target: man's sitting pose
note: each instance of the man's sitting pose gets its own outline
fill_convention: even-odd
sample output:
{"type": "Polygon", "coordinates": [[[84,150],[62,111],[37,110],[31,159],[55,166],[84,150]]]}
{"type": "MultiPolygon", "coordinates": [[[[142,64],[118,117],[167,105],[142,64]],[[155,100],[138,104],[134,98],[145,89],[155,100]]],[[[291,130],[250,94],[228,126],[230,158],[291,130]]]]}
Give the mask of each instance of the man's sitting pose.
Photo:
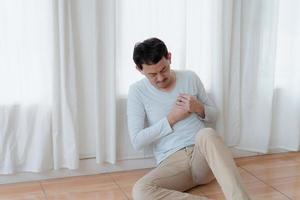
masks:
{"type": "Polygon", "coordinates": [[[151,145],[157,162],[157,167],[136,182],[133,188],[133,198],[136,200],[203,200],[207,198],[189,194],[183,192],[198,185],[210,183],[215,177],[228,200],[250,200],[241,181],[239,174],[229,150],[212,128],[205,128],[204,122],[215,122],[217,115],[217,110],[213,102],[206,93],[203,85],[198,76],[193,71],[187,71],[171,70],[170,66],[171,60],[171,55],[168,51],[164,42],[156,38],[151,38],[136,44],[134,48],[133,57],[136,67],[145,77],[145,78],[131,85],[128,97],[127,110],[128,124],[131,141],[135,149],[139,150],[146,146],[151,145]]]}

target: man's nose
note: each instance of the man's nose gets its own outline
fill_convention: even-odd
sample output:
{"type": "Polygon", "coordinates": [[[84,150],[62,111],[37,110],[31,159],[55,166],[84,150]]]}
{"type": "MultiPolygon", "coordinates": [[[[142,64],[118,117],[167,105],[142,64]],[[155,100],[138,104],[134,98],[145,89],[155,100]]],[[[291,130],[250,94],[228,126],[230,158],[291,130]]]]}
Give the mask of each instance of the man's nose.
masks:
{"type": "Polygon", "coordinates": [[[158,73],[157,75],[157,79],[159,82],[164,80],[164,76],[162,74],[158,73]]]}

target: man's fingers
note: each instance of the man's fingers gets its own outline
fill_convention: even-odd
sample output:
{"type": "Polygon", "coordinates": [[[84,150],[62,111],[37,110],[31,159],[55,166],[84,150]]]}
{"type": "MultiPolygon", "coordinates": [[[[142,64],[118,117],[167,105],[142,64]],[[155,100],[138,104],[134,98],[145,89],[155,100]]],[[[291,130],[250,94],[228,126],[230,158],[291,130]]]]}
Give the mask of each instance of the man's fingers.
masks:
{"type": "Polygon", "coordinates": [[[177,99],[177,101],[184,102],[188,102],[188,99],[184,97],[180,96],[178,96],[177,99]]]}
{"type": "Polygon", "coordinates": [[[185,103],[181,102],[176,102],[175,106],[180,109],[186,110],[185,107],[186,107],[185,103]]]}
{"type": "Polygon", "coordinates": [[[194,96],[187,94],[181,94],[177,97],[179,97],[183,99],[189,100],[194,96]]]}
{"type": "Polygon", "coordinates": [[[180,101],[176,101],[176,105],[180,106],[184,106],[185,104],[185,102],[180,101]]]}
{"type": "Polygon", "coordinates": [[[180,95],[179,93],[179,96],[185,98],[186,99],[191,95],[181,93],[180,95]]]}

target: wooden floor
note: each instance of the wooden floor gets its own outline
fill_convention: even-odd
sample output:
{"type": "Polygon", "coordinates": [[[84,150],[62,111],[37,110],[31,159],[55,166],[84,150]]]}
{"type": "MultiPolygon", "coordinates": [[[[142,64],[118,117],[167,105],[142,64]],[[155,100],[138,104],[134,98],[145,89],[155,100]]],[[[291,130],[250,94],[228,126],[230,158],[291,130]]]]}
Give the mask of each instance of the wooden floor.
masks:
{"type": "MultiPolygon", "coordinates": [[[[34,199],[47,200],[123,200],[132,199],[131,194],[131,189],[134,183],[150,170],[134,170],[136,171],[123,172],[68,178],[34,182],[4,185],[0,185],[0,200],[32,200],[34,199]]],[[[243,180],[253,200],[286,200],[291,199],[296,200],[300,200],[300,153],[286,153],[279,154],[259,156],[236,159],[237,164],[243,180]]],[[[215,181],[209,184],[195,188],[187,192],[199,195],[206,196],[210,198],[218,200],[225,199],[221,191],[219,186],[215,181]]]]}

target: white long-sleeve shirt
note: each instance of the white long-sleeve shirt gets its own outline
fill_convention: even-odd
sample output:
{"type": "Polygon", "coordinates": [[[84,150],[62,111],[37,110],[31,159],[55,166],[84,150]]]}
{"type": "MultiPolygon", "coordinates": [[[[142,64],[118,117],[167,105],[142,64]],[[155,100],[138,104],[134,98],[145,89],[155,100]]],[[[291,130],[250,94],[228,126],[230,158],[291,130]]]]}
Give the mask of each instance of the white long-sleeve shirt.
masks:
{"type": "Polygon", "coordinates": [[[175,152],[187,146],[193,145],[195,142],[195,135],[200,129],[205,127],[204,122],[212,122],[216,120],[217,116],[217,110],[215,105],[206,93],[202,83],[197,75],[191,71],[179,71],[175,70],[176,76],[176,86],[169,92],[165,92],[157,89],[145,78],[131,85],[129,91],[127,105],[127,116],[129,132],[131,141],[135,149],[141,149],[148,145],[152,145],[154,155],[158,164],[163,160],[175,152]],[[200,118],[196,113],[192,113],[191,115],[175,124],[171,127],[167,119],[167,116],[171,110],[172,106],[175,104],[177,96],[182,93],[189,94],[195,97],[204,105],[205,115],[204,119],[200,118]]]}

